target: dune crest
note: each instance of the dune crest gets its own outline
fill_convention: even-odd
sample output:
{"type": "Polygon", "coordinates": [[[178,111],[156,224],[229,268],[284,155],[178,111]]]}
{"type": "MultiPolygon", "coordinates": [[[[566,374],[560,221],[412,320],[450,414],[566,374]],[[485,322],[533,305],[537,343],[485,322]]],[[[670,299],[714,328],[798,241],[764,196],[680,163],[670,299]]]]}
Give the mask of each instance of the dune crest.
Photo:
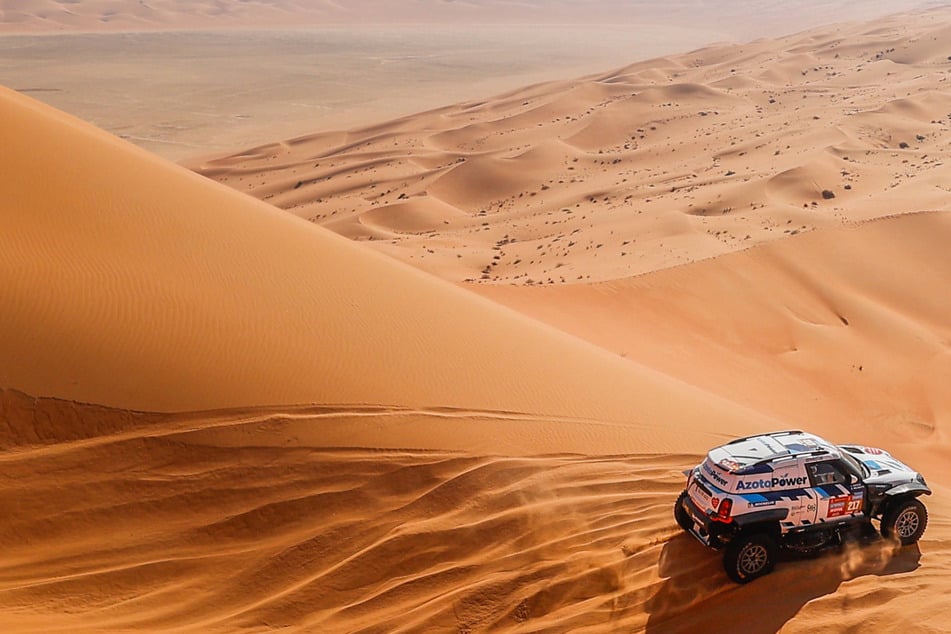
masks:
{"type": "MultiPolygon", "coordinates": [[[[658,421],[720,416],[724,425],[751,428],[760,420],[752,413],[697,391],[693,405],[685,406],[684,385],[646,367],[640,367],[297,218],[211,182],[13,92],[0,93],[0,111],[6,123],[3,181],[10,213],[2,240],[2,297],[8,321],[0,334],[3,385],[32,394],[139,410],[174,411],[301,404],[436,409],[533,416],[539,421],[564,418],[628,425],[631,433],[655,438],[659,450],[679,443],[658,421]]],[[[536,442],[527,434],[508,438],[529,452],[536,442]]],[[[570,446],[571,432],[559,445],[570,446]]]]}

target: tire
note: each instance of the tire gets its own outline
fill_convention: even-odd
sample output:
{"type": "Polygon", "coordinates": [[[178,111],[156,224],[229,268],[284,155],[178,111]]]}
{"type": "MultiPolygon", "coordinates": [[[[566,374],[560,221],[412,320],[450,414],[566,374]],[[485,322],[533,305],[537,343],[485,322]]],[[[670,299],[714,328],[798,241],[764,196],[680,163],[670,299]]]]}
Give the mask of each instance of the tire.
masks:
{"type": "Polygon", "coordinates": [[[728,543],[725,550],[723,558],[724,568],[728,577],[736,583],[747,583],[772,571],[778,555],[778,548],[775,541],[767,533],[742,533],[728,543]]]}
{"type": "Polygon", "coordinates": [[[688,531],[692,528],[694,523],[684,507],[684,502],[687,495],[687,491],[683,490],[678,497],[674,507],[674,517],[677,523],[683,530],[688,531]]]}
{"type": "Polygon", "coordinates": [[[881,532],[884,537],[897,539],[904,546],[916,543],[923,534],[928,522],[928,514],[925,506],[917,499],[913,498],[893,503],[885,512],[881,521],[881,532]]]}

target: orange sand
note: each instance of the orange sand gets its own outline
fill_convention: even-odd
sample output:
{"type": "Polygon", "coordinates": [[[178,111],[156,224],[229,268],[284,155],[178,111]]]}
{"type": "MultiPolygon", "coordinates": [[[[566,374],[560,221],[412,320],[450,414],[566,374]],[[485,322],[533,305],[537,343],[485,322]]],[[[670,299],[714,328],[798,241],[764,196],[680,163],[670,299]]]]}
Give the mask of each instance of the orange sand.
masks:
{"type": "Polygon", "coordinates": [[[727,625],[748,632],[945,631],[951,618],[950,323],[951,224],[943,165],[949,148],[948,37],[951,14],[945,10],[646,62],[597,77],[553,83],[357,130],[320,134],[191,164],[216,184],[11,91],[0,91],[0,187],[7,212],[0,242],[0,491],[0,629],[7,632],[459,631],[719,631],[727,625]],[[881,544],[783,564],[771,575],[741,588],[727,582],[716,556],[677,530],[670,512],[687,467],[711,444],[752,431],[791,427],[886,448],[924,472],[936,495],[926,499],[932,519],[919,547],[896,550],[881,544]]]}

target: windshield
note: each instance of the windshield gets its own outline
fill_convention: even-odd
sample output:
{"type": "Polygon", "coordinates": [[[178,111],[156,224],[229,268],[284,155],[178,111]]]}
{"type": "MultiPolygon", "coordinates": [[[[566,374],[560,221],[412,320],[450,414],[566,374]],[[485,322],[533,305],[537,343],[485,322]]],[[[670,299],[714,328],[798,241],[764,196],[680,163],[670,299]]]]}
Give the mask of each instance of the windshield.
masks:
{"type": "Polygon", "coordinates": [[[852,456],[847,451],[842,450],[841,455],[848,467],[858,476],[864,479],[870,475],[870,472],[867,467],[858,460],[852,456]]]}

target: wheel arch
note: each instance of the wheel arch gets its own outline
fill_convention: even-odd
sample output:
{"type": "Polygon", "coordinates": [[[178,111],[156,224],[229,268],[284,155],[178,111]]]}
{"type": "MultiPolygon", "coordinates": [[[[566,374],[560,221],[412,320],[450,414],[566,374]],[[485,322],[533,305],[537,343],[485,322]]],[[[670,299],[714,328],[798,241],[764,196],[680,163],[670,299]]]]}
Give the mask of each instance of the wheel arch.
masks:
{"type": "Polygon", "coordinates": [[[895,500],[918,497],[922,495],[931,495],[931,490],[925,485],[918,482],[910,482],[888,489],[885,493],[886,499],[890,502],[895,500]]]}
{"type": "Polygon", "coordinates": [[[788,517],[788,509],[784,508],[774,508],[736,516],[734,520],[739,530],[746,532],[757,532],[761,531],[766,532],[777,538],[782,533],[780,522],[788,517]]]}
{"type": "Polygon", "coordinates": [[[775,537],[765,530],[768,525],[763,525],[756,530],[748,530],[740,532],[736,537],[727,544],[723,554],[723,564],[724,570],[729,578],[736,583],[747,583],[772,571],[777,561],[779,549],[779,545],[775,537]],[[756,569],[751,569],[743,563],[755,560],[761,565],[756,569]],[[750,549],[759,548],[759,554],[748,558],[750,549]]]}
{"type": "Polygon", "coordinates": [[[894,499],[887,505],[882,514],[880,529],[882,535],[887,538],[897,535],[903,546],[911,545],[920,539],[927,527],[929,518],[927,507],[918,499],[919,495],[906,495],[894,499]],[[913,524],[904,527],[900,526],[901,517],[911,510],[915,516],[913,524]],[[911,527],[912,532],[905,534],[901,531],[911,527]]]}

